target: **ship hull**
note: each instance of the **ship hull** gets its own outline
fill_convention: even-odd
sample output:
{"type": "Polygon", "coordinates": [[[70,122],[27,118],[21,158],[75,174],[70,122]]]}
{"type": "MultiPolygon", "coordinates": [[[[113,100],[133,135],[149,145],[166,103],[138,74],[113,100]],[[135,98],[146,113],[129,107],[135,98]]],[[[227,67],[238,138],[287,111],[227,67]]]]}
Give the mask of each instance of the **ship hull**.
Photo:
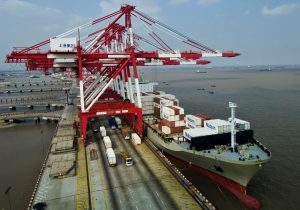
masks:
{"type": "Polygon", "coordinates": [[[240,200],[247,206],[253,209],[259,209],[260,207],[259,202],[254,198],[246,194],[246,187],[248,183],[261,166],[261,163],[253,162],[248,163],[244,162],[243,163],[230,161],[225,161],[221,159],[209,157],[209,155],[199,154],[195,151],[187,151],[180,147],[177,143],[165,141],[156,131],[149,127],[147,129],[147,137],[161,150],[166,154],[174,161],[182,165],[182,166],[191,168],[195,172],[200,174],[206,176],[219,184],[223,186],[231,192],[240,200]]]}

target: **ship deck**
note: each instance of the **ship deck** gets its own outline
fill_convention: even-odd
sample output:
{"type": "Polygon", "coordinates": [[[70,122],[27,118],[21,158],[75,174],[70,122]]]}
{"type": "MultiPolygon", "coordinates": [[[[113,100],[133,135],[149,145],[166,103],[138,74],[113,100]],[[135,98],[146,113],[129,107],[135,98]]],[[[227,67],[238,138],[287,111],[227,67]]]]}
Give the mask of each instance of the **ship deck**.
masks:
{"type": "MultiPolygon", "coordinates": [[[[267,153],[262,150],[257,144],[249,144],[246,150],[240,150],[240,152],[232,152],[228,149],[224,150],[220,149],[211,149],[202,151],[198,151],[190,150],[194,152],[192,153],[197,153],[201,154],[205,153],[207,157],[208,156],[216,156],[220,158],[236,161],[240,158],[245,158],[245,159],[250,161],[255,160],[259,160],[264,161],[269,159],[270,158],[267,153]],[[251,156],[247,157],[248,153],[251,156]]],[[[181,142],[177,144],[185,150],[189,150],[190,148],[190,143],[188,142],[181,142]]]]}
{"type": "MultiPolygon", "coordinates": [[[[194,154],[201,154],[205,153],[206,156],[216,157],[229,160],[232,161],[241,161],[239,160],[248,161],[266,161],[270,159],[270,157],[267,152],[263,151],[258,145],[254,143],[245,145],[241,145],[237,147],[239,147],[239,151],[237,152],[231,152],[228,146],[225,150],[224,148],[204,150],[198,151],[193,149],[192,151],[190,148],[190,142],[188,141],[179,141],[171,140],[175,143],[181,148],[184,150],[190,151],[194,154]]],[[[151,120],[145,121],[147,124],[149,126],[162,136],[166,136],[161,131],[154,126],[153,125],[151,120]]]]}

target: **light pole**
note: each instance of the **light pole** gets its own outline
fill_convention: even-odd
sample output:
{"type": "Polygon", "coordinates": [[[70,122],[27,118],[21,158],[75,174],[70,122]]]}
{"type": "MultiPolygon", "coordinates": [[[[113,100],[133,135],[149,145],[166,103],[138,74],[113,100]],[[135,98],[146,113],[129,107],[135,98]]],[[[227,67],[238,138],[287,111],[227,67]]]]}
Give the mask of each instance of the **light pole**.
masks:
{"type": "Polygon", "coordinates": [[[13,187],[9,186],[4,193],[4,194],[8,196],[9,205],[9,209],[11,210],[11,204],[10,193],[9,193],[12,188],[13,187]]]}

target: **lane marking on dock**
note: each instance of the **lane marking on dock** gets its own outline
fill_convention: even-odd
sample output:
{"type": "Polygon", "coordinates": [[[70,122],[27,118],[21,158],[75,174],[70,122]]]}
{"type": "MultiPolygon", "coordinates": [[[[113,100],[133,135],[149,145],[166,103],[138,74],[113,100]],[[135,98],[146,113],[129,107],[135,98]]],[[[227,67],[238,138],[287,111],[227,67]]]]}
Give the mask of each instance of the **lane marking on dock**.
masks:
{"type": "MultiPolygon", "coordinates": [[[[91,174],[91,169],[90,171],[91,164],[90,159],[90,155],[89,151],[86,151],[87,155],[87,168],[89,176],[88,179],[89,179],[91,198],[92,203],[90,204],[92,205],[91,208],[91,209],[95,209],[94,201],[95,195],[94,197],[93,184],[93,176],[91,174]]],[[[88,147],[85,149],[88,150],[88,147]]]]}
{"type": "MultiPolygon", "coordinates": [[[[104,199],[105,204],[105,208],[106,210],[110,209],[108,207],[108,202],[105,188],[104,187],[104,183],[102,174],[101,169],[100,162],[100,158],[98,158],[97,161],[98,168],[99,170],[100,182],[101,186],[104,199]]],[[[100,154],[99,155],[100,151],[98,150],[97,149],[98,153],[98,157],[100,154]]],[[[100,149],[99,146],[98,149],[100,149]]]]}
{"type": "Polygon", "coordinates": [[[78,169],[77,179],[76,198],[76,209],[79,210],[87,210],[88,208],[88,195],[86,173],[86,168],[84,151],[84,147],[83,143],[81,139],[78,139],[78,159],[77,163],[78,163],[77,169],[78,169]]]}

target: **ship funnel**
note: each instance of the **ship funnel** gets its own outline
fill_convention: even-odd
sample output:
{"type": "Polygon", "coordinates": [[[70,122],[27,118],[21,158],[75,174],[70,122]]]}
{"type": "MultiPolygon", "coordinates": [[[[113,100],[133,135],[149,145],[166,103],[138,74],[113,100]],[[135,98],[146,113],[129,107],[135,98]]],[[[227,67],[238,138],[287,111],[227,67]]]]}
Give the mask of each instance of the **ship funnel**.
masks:
{"type": "Polygon", "coordinates": [[[236,141],[236,132],[235,128],[236,124],[235,117],[235,108],[237,108],[238,107],[236,103],[230,102],[229,103],[229,108],[231,108],[231,147],[233,152],[235,147],[236,141]]]}

